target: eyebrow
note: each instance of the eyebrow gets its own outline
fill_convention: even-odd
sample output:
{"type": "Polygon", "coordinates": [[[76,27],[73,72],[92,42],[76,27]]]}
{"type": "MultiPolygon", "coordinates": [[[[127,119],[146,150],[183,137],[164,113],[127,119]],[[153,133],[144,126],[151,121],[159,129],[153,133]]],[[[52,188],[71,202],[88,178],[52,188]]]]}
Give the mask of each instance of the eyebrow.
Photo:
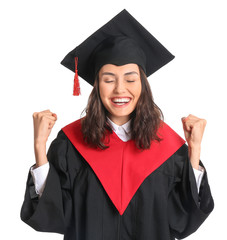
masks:
{"type": "MultiPolygon", "coordinates": [[[[115,75],[115,74],[111,72],[105,72],[101,74],[101,76],[106,75],[116,76],[115,75]]],[[[125,76],[133,74],[137,74],[138,76],[138,73],[134,71],[130,71],[132,72],[128,72],[124,74],[125,76]]]]}

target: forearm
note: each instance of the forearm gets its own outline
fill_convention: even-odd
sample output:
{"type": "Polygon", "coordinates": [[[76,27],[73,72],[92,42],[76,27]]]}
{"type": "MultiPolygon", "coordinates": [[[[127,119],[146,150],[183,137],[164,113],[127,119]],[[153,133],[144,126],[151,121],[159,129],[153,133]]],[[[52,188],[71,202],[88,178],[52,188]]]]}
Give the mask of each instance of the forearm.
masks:
{"type": "Polygon", "coordinates": [[[35,168],[36,168],[43,165],[44,164],[48,162],[46,154],[46,144],[34,143],[34,149],[36,161],[36,165],[35,168]]]}

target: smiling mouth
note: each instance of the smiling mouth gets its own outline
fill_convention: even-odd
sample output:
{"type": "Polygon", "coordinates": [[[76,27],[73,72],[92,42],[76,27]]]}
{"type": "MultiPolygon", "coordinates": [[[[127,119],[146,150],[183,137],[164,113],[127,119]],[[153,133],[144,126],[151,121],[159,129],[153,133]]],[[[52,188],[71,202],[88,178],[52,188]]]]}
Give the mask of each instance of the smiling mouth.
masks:
{"type": "Polygon", "coordinates": [[[127,97],[123,98],[112,98],[111,100],[114,105],[119,106],[128,105],[131,100],[131,98],[127,97]]]}

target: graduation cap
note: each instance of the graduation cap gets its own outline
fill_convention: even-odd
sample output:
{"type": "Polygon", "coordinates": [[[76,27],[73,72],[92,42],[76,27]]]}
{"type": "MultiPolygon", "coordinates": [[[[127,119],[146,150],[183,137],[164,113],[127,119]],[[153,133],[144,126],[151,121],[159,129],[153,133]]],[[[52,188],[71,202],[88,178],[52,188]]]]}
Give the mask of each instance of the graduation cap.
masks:
{"type": "Polygon", "coordinates": [[[67,54],[61,62],[62,65],[75,72],[74,83],[74,90],[73,95],[79,95],[80,91],[78,75],[92,85],[94,84],[95,76],[103,65],[108,64],[113,64],[119,66],[130,63],[135,63],[142,67],[147,77],[172,60],[175,57],[148,31],[125,9],[124,9],[108,22],[100,28],[74,49],[67,54]]]}

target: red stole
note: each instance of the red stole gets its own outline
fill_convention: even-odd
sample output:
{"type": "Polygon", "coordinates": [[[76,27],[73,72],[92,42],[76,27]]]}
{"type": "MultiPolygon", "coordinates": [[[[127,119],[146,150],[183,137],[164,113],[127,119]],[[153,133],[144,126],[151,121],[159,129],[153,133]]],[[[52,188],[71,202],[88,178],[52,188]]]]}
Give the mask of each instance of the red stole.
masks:
{"type": "Polygon", "coordinates": [[[109,134],[109,148],[102,150],[88,147],[86,143],[84,142],[81,130],[81,124],[79,119],[62,128],[62,129],[71,142],[91,167],[101,183],[109,197],[121,215],[123,214],[134,194],[146,178],[180,148],[185,142],[178,134],[165,123],[163,122],[162,127],[159,128],[159,136],[163,139],[161,142],[153,141],[150,148],[142,151],[137,148],[133,140],[130,140],[124,143],[113,131],[113,134],[109,134]]]}

